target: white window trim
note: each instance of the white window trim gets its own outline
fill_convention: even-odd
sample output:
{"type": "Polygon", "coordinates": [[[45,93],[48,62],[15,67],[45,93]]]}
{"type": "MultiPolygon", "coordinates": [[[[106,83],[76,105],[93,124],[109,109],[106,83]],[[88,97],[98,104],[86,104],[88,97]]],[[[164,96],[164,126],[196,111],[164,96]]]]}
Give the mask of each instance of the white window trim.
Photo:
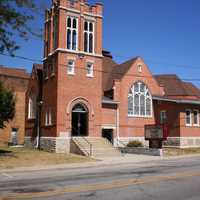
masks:
{"type": "Polygon", "coordinates": [[[89,74],[87,70],[86,68],[87,73],[86,76],[90,78],[93,78],[94,76],[94,64],[91,62],[87,62],[86,66],[87,68],[89,64],[91,67],[91,73],[89,74]]]}
{"type": "Polygon", "coordinates": [[[71,15],[67,16],[66,23],[66,36],[69,29],[71,32],[71,37],[70,41],[71,39],[71,44],[69,49],[67,47],[68,42],[67,39],[67,35],[66,38],[66,49],[70,50],[70,51],[74,51],[74,52],[78,51],[78,46],[79,46],[78,42],[79,34],[79,26],[78,17],[74,16],[69,16],[71,15]],[[76,32],[76,37],[77,35],[76,40],[76,47],[75,51],[72,47],[73,47],[73,33],[74,29],[76,32]],[[73,20],[76,19],[76,23],[77,27],[75,28],[73,28],[73,20]],[[71,18],[71,28],[68,27],[68,19],[71,18]]]}
{"type": "Polygon", "coordinates": [[[45,113],[45,126],[52,126],[52,114],[51,109],[48,109],[45,113]]]}
{"type": "Polygon", "coordinates": [[[50,108],[49,110],[49,114],[48,112],[49,116],[48,115],[49,118],[49,126],[52,126],[52,112],[50,108]]]}
{"type": "MultiPolygon", "coordinates": [[[[88,25],[88,30],[85,30],[85,26],[84,29],[84,34],[83,34],[84,36],[86,32],[88,34],[87,37],[87,51],[83,51],[90,54],[95,54],[95,33],[94,35],[95,31],[94,28],[95,30],[95,25],[94,21],[89,20],[85,20],[84,24],[86,21],[88,25]],[[93,36],[93,47],[92,52],[89,52],[89,37],[91,33],[93,36]],[[89,28],[89,24],[92,23],[93,27],[93,31],[90,31],[89,28]]],[[[85,41],[85,38],[84,39],[85,41]]]]}
{"type": "Polygon", "coordinates": [[[142,65],[140,64],[137,65],[138,69],[138,72],[141,73],[142,73],[142,65]]]}
{"type": "MultiPolygon", "coordinates": [[[[133,114],[129,114],[128,112],[128,117],[139,118],[152,118],[153,116],[153,105],[152,96],[146,84],[141,81],[136,81],[138,82],[135,82],[131,88],[132,93],[130,94],[129,92],[128,97],[131,96],[133,96],[133,114]],[[150,95],[149,98],[151,100],[150,103],[151,114],[150,115],[146,115],[146,103],[147,97],[145,94],[145,115],[140,115],[140,114],[138,115],[134,114],[134,108],[135,110],[134,106],[135,108],[134,103],[134,93],[135,95],[134,89],[134,85],[137,83],[142,84],[142,82],[145,86],[146,91],[143,93],[146,93],[147,89],[150,95]]],[[[140,104],[140,97],[139,99],[139,106],[140,104]]],[[[140,113],[140,108],[139,111],[140,113]]]]}
{"type": "Polygon", "coordinates": [[[32,113],[31,115],[32,112],[31,111],[33,102],[31,98],[29,96],[28,103],[28,119],[32,119],[32,113]]]}
{"type": "Polygon", "coordinates": [[[48,112],[46,110],[45,115],[45,126],[48,126],[48,112]]]}
{"type": "Polygon", "coordinates": [[[34,119],[36,119],[36,109],[35,111],[33,110],[37,108],[35,106],[34,108],[34,103],[37,103],[33,101],[33,97],[29,97],[28,102],[28,118],[29,120],[34,119]]]}
{"type": "Polygon", "coordinates": [[[163,113],[165,113],[165,118],[166,116],[165,120],[167,117],[167,111],[165,110],[161,110],[160,113],[160,124],[164,124],[164,120],[163,115],[164,117],[163,113]]]}
{"type": "Polygon", "coordinates": [[[190,109],[186,109],[185,111],[185,123],[187,127],[191,127],[192,125],[192,110],[190,109]],[[190,123],[187,123],[187,114],[186,113],[189,112],[190,112],[190,123]]]}
{"type": "Polygon", "coordinates": [[[197,112],[197,124],[193,123],[193,127],[194,126],[199,127],[200,125],[199,119],[200,120],[199,114],[199,110],[198,109],[194,109],[193,112],[193,121],[194,123],[194,112],[197,112]]]}
{"type": "Polygon", "coordinates": [[[59,26],[58,21],[58,17],[56,14],[53,18],[53,49],[56,49],[58,45],[58,33],[59,31],[58,30],[59,26]],[[56,24],[55,23],[55,18],[56,20],[56,24]],[[55,28],[55,24],[56,26],[55,28]]]}
{"type": "Polygon", "coordinates": [[[47,64],[45,64],[45,70],[44,68],[45,72],[44,77],[45,75],[44,79],[47,80],[48,80],[49,76],[49,65],[47,64]]]}
{"type": "Polygon", "coordinates": [[[52,59],[52,63],[50,64],[52,64],[51,69],[51,77],[55,76],[55,59],[56,58],[52,59]]]}
{"type": "Polygon", "coordinates": [[[67,66],[67,74],[70,75],[75,75],[75,60],[73,59],[68,59],[67,66]],[[69,62],[73,62],[73,64],[72,71],[70,71],[68,70],[69,62]]]}

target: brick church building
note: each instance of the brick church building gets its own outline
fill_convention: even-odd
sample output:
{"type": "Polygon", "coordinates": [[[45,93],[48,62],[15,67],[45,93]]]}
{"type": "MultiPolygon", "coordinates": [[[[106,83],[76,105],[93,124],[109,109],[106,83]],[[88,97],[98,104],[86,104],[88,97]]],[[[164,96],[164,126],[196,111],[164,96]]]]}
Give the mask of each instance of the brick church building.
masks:
{"type": "Polygon", "coordinates": [[[145,125],[166,124],[168,132],[168,139],[164,145],[184,147],[193,146],[200,146],[200,123],[199,119],[200,101],[200,90],[190,83],[183,82],[180,78],[175,75],[163,75],[153,76],[142,58],[138,57],[129,60],[121,64],[117,64],[113,59],[111,53],[102,49],[102,31],[103,9],[102,4],[88,5],[86,0],[54,0],[50,9],[46,11],[45,28],[44,58],[43,65],[34,64],[28,88],[26,102],[26,145],[38,145],[44,150],[60,152],[68,152],[72,151],[74,145],[72,141],[77,138],[84,138],[84,140],[89,140],[89,138],[106,138],[115,146],[125,144],[131,140],[139,140],[145,143],[144,136],[144,129],[145,125]]]}
{"type": "Polygon", "coordinates": [[[15,114],[14,118],[5,124],[7,126],[3,129],[0,129],[0,146],[15,145],[23,145],[24,143],[25,127],[25,104],[26,92],[29,80],[29,74],[25,71],[27,70],[16,68],[12,68],[5,66],[0,66],[0,82],[2,82],[4,87],[14,92],[15,102],[15,114]]]}

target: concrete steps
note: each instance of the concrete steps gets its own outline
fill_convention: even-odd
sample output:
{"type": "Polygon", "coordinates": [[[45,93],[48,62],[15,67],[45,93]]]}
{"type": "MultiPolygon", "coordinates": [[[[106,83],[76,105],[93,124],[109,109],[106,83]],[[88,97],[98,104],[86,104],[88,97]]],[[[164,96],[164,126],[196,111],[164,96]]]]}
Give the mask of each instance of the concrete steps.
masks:
{"type": "Polygon", "coordinates": [[[111,144],[108,140],[104,138],[100,138],[84,137],[76,137],[72,138],[73,141],[79,149],[84,155],[93,157],[97,158],[104,157],[117,157],[122,156],[121,152],[111,144]]]}

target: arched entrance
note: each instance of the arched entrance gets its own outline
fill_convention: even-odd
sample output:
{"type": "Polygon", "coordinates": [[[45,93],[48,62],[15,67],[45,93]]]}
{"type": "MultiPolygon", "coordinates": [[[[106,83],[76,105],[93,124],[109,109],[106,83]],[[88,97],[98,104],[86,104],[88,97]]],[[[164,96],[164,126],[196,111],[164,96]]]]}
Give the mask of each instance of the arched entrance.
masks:
{"type": "Polygon", "coordinates": [[[88,110],[86,106],[82,104],[79,103],[74,106],[72,110],[72,122],[71,120],[72,126],[72,137],[84,136],[88,136],[88,110]]]}

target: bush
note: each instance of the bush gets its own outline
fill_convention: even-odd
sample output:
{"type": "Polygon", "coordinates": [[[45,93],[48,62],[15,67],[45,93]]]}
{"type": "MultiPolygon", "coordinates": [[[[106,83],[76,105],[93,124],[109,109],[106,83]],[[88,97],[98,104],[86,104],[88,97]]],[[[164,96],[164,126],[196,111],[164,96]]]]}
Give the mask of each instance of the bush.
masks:
{"type": "Polygon", "coordinates": [[[143,147],[143,143],[141,141],[137,140],[132,140],[134,141],[130,141],[127,145],[127,147],[143,147]]]}

